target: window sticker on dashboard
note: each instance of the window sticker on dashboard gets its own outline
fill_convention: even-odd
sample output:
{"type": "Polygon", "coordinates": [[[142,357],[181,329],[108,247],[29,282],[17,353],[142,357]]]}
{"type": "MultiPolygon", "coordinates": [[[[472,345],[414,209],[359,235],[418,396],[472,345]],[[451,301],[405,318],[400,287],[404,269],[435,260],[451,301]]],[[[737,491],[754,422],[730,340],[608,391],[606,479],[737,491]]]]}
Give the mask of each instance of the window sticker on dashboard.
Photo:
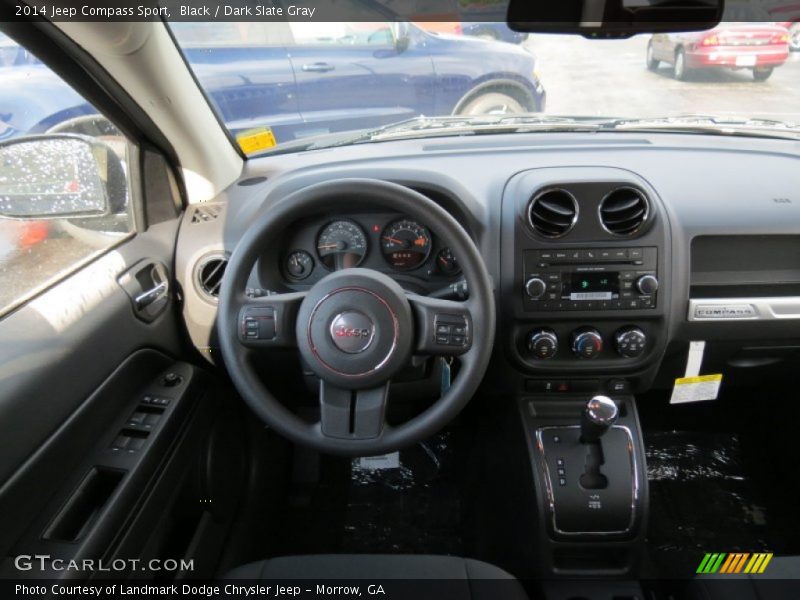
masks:
{"type": "Polygon", "coordinates": [[[686,370],[683,378],[676,378],[670,404],[677,404],[713,400],[717,398],[722,379],[722,374],[699,375],[701,369],[705,347],[705,341],[691,341],[689,347],[686,370]]]}
{"type": "Polygon", "coordinates": [[[236,139],[242,151],[246,154],[251,154],[274,147],[277,143],[275,136],[271,129],[267,127],[262,127],[254,129],[248,130],[238,134],[236,139]]]}

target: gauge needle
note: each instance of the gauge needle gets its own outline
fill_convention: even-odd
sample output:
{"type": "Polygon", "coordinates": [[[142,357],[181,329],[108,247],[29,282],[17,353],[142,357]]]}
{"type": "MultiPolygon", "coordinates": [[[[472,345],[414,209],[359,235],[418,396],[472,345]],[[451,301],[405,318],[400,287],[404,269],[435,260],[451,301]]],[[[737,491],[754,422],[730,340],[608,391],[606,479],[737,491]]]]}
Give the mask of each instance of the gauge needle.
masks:
{"type": "Polygon", "coordinates": [[[334,243],[332,244],[322,245],[318,246],[318,249],[321,250],[331,249],[335,249],[338,247],[338,243],[334,243]]]}
{"type": "Polygon", "coordinates": [[[388,236],[384,236],[384,239],[391,242],[391,243],[399,245],[404,245],[404,241],[388,236]]]}

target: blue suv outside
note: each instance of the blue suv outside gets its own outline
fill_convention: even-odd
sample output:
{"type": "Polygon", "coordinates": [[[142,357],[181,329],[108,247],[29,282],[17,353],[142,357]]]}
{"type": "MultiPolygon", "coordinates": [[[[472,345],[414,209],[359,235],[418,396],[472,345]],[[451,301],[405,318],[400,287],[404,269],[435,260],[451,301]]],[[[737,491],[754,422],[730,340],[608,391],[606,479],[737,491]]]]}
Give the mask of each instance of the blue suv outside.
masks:
{"type": "MultiPolygon", "coordinates": [[[[187,60],[227,126],[234,134],[257,127],[270,127],[278,143],[313,135],[375,127],[421,115],[490,114],[544,111],[546,93],[536,73],[536,57],[521,47],[469,37],[430,34],[408,22],[391,22],[381,12],[376,22],[332,23],[173,23],[169,24],[187,60]],[[358,89],[368,89],[370,93],[356,94],[358,89]]],[[[0,39],[0,139],[58,128],[60,123],[97,112],[32,56],[8,39],[0,39]]]]}
{"type": "Polygon", "coordinates": [[[419,116],[535,112],[544,111],[546,93],[536,73],[536,58],[523,47],[461,36],[428,33],[411,23],[376,22],[309,23],[287,22],[249,25],[247,32],[231,22],[226,29],[204,23],[172,23],[172,29],[186,57],[225,122],[234,133],[258,126],[269,126],[279,142],[313,135],[375,127],[419,116]],[[218,39],[209,41],[208,32],[214,31],[218,39]],[[370,93],[353,93],[362,89],[370,93]]]}

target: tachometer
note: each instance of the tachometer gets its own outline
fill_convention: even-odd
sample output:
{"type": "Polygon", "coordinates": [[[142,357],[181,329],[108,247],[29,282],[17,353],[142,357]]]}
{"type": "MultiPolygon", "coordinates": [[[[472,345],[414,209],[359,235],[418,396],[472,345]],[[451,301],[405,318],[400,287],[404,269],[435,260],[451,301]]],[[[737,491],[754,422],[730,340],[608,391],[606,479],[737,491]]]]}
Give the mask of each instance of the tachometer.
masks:
{"type": "Polygon", "coordinates": [[[321,262],[330,270],[337,270],[355,267],[361,263],[366,255],[368,244],[367,239],[362,229],[354,222],[347,220],[337,220],[326,225],[319,233],[317,239],[317,252],[321,262]]]}
{"type": "Polygon", "coordinates": [[[420,266],[429,256],[431,249],[431,236],[426,227],[412,220],[404,219],[390,223],[384,230],[381,236],[381,247],[383,255],[392,267],[399,270],[409,270],[420,266]]]}

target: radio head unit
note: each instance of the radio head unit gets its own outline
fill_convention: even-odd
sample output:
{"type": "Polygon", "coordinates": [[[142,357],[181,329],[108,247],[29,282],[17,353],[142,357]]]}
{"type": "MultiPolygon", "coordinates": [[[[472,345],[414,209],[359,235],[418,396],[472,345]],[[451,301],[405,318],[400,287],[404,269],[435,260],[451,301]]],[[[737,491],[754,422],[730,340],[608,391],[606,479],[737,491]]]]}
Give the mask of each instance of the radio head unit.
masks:
{"type": "Polygon", "coordinates": [[[655,309],[657,302],[658,277],[657,266],[657,247],[642,248],[627,248],[573,249],[561,251],[537,250],[526,250],[523,254],[523,307],[528,311],[607,310],[622,310],[655,309]]]}

